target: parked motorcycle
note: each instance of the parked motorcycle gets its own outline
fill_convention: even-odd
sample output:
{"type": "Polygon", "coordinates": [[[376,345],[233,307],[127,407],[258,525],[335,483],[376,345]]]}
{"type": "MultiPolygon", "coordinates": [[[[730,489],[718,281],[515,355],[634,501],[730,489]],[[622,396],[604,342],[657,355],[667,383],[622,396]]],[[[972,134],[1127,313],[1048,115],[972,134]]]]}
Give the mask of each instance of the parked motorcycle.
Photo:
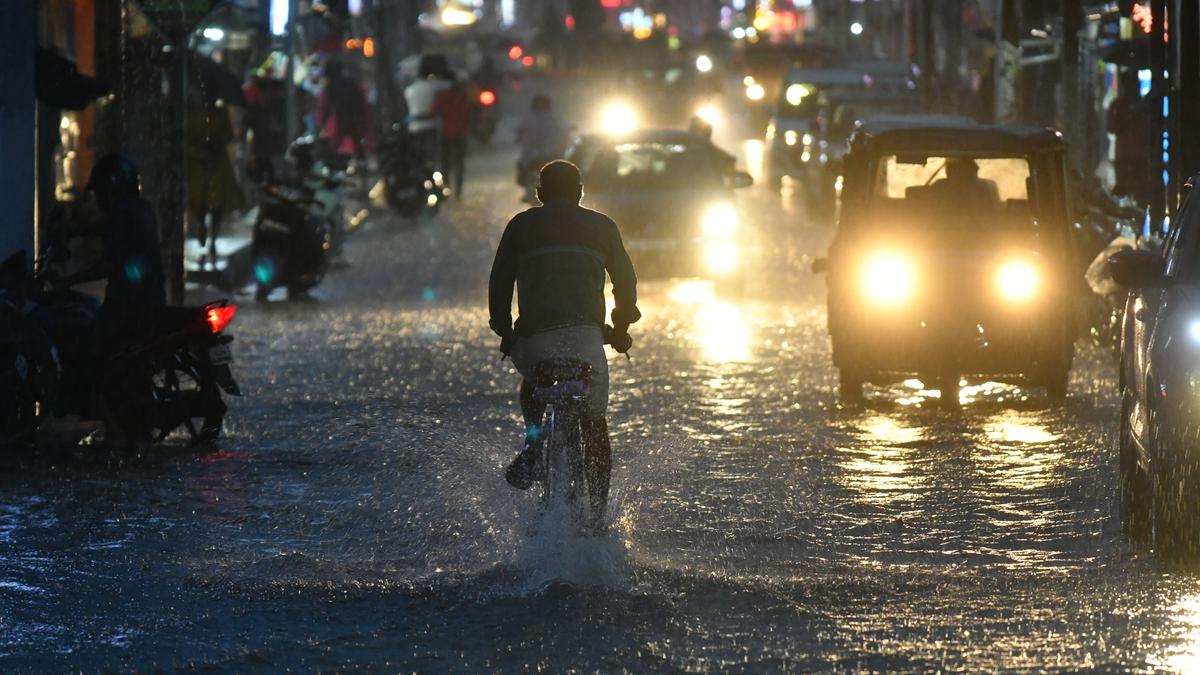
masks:
{"type": "MultiPolygon", "coordinates": [[[[19,325],[4,343],[13,354],[13,367],[0,369],[0,418],[15,423],[12,436],[6,423],[4,441],[28,442],[47,413],[115,423],[123,434],[138,442],[160,442],[177,429],[184,428],[194,441],[207,442],[218,438],[227,408],[221,394],[242,395],[231,371],[233,338],[223,333],[237,309],[224,300],[197,307],[167,307],[147,309],[119,346],[101,348],[95,325],[100,306],[96,298],[68,290],[46,290],[43,271],[26,276],[24,251],[0,264],[1,294],[5,326],[19,325]],[[15,322],[12,308],[18,309],[15,322]]],[[[45,255],[40,260],[54,260],[54,255],[45,255]]]]}
{"type": "Polygon", "coordinates": [[[382,180],[381,186],[386,203],[404,217],[414,219],[424,214],[434,215],[449,195],[442,172],[437,170],[432,159],[424,149],[424,144],[415,142],[411,134],[401,125],[395,124],[379,146],[379,164],[382,180]]]}

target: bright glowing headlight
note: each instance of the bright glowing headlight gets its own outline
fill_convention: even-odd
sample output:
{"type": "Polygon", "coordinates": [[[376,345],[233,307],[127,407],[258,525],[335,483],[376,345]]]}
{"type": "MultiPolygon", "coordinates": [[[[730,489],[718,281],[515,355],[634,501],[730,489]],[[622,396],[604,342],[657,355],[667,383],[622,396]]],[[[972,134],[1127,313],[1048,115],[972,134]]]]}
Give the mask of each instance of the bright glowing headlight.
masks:
{"type": "Polygon", "coordinates": [[[912,262],[901,254],[893,252],[882,252],[869,257],[863,267],[861,280],[863,291],[869,300],[881,305],[896,305],[907,301],[916,290],[917,274],[912,262]]]}
{"type": "Polygon", "coordinates": [[[738,250],[732,241],[710,243],[705,247],[704,256],[704,262],[709,272],[720,275],[727,275],[736,271],[740,262],[738,250]]]}
{"type": "Polygon", "coordinates": [[[639,123],[636,111],[630,106],[623,102],[612,102],[602,109],[601,116],[601,125],[605,133],[616,135],[629,133],[637,129],[639,123]]]}
{"type": "Polygon", "coordinates": [[[705,213],[702,221],[703,232],[706,237],[727,237],[735,233],[738,228],[739,220],[736,208],[732,204],[722,203],[710,207],[705,213]]]}
{"type": "Polygon", "coordinates": [[[746,86],[746,97],[755,102],[761,100],[765,97],[765,88],[760,84],[756,82],[752,82],[746,86]]]}
{"type": "Polygon", "coordinates": [[[720,119],[720,112],[714,105],[706,104],[697,109],[696,116],[709,124],[709,125],[716,126],[720,119]]]}
{"type": "Polygon", "coordinates": [[[796,131],[792,130],[787,130],[785,133],[785,144],[788,146],[795,146],[799,141],[799,136],[796,131]]]}
{"type": "Polygon", "coordinates": [[[1001,265],[997,272],[996,279],[996,284],[999,294],[1007,301],[1020,303],[1027,302],[1036,296],[1041,284],[1040,273],[1034,264],[1026,260],[1016,259],[1008,261],[1001,265]]]}

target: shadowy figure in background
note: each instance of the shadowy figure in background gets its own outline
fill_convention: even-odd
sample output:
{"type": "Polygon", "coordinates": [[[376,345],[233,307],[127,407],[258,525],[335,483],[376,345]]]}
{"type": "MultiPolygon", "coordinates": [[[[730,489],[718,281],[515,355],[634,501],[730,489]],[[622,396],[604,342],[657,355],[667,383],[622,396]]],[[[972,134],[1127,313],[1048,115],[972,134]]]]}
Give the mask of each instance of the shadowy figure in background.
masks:
{"type": "Polygon", "coordinates": [[[343,64],[335,59],[326,63],[324,87],[319,97],[316,114],[316,123],[321,135],[330,141],[332,150],[343,156],[364,159],[371,146],[369,110],[365,91],[361,85],[345,74],[343,64]]]}
{"type": "Polygon", "coordinates": [[[87,384],[92,403],[107,428],[106,441],[118,444],[128,443],[100,393],[103,361],[121,347],[137,340],[158,314],[156,310],[166,305],[165,276],[161,259],[159,228],[153,209],[140,195],[140,178],[137,166],[120,154],[111,154],[99,159],[91,172],[87,189],[93,196],[102,216],[98,221],[84,225],[81,234],[100,235],[104,243],[102,258],[94,266],[60,278],[50,273],[47,278],[57,290],[101,279],[107,279],[104,300],[96,316],[93,331],[96,370],[87,384]]]}
{"type": "MultiPolygon", "coordinates": [[[[246,126],[250,134],[250,148],[247,173],[256,183],[281,175],[281,163],[286,154],[288,144],[286,110],[287,90],[285,78],[286,72],[280,70],[280,65],[273,56],[260,67],[243,88],[246,105],[246,126]]],[[[301,128],[298,120],[296,128],[301,128]]]]}
{"type": "Polygon", "coordinates": [[[552,101],[548,96],[540,94],[533,97],[531,109],[519,123],[516,132],[516,139],[520,146],[520,153],[517,165],[517,183],[526,188],[526,202],[534,203],[534,185],[536,181],[535,172],[549,162],[562,157],[570,144],[571,126],[567,120],[553,108],[552,101]]]}
{"type": "Polygon", "coordinates": [[[1135,69],[1127,69],[1120,81],[1120,94],[1112,101],[1107,114],[1108,130],[1115,135],[1114,166],[1116,181],[1114,192],[1118,195],[1131,196],[1141,204],[1148,205],[1151,200],[1152,182],[1150,164],[1151,153],[1150,132],[1151,117],[1148,102],[1141,96],[1139,80],[1135,69]]]}
{"type": "Polygon", "coordinates": [[[189,211],[195,236],[206,251],[200,266],[211,265],[215,270],[217,258],[216,244],[224,218],[244,207],[244,201],[234,168],[231,147],[236,138],[227,108],[215,102],[194,101],[189,110],[187,121],[188,149],[189,211]]]}
{"type": "Polygon", "coordinates": [[[627,353],[632,344],[627,328],[642,317],[636,305],[636,274],[615,222],[608,216],[579,206],[584,191],[577,166],[559,159],[542,167],[537,194],[543,205],[520,213],[507,224],[497,251],[489,282],[490,327],[501,339],[501,352],[510,355],[522,377],[520,400],[527,431],[524,446],[506,472],[506,480],[517,489],[529,489],[535,480],[540,450],[538,426],[544,412],[536,407],[531,379],[535,365],[552,358],[575,358],[591,365],[590,389],[582,425],[584,450],[594,516],[601,518],[608,498],[611,450],[606,418],[609,382],[604,333],[606,273],[612,279],[614,304],[610,342],[618,352],[627,353]],[[511,308],[514,283],[519,287],[519,315],[514,326],[511,308]]]}
{"type": "Polygon", "coordinates": [[[464,83],[456,78],[452,78],[450,87],[437,94],[432,105],[431,112],[440,119],[441,139],[440,148],[442,170],[446,173],[447,183],[452,185],[456,198],[461,197],[463,188],[469,126],[469,102],[464,83]]]}

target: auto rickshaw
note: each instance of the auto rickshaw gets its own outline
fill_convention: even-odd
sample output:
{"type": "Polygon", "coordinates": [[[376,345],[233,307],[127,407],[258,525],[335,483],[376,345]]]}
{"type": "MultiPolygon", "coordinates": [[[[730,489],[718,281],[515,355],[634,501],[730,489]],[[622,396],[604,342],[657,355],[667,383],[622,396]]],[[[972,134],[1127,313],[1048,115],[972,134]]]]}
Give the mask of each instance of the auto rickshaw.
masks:
{"type": "Polygon", "coordinates": [[[828,258],[815,261],[814,272],[828,272],[828,324],[843,403],[861,402],[865,383],[888,384],[915,377],[940,390],[943,404],[956,408],[960,383],[964,378],[1044,387],[1051,401],[1065,398],[1077,331],[1074,304],[1080,286],[1068,196],[1066,148],[1061,135],[1051,130],[1016,126],[989,126],[937,117],[914,116],[871,120],[857,126],[845,162],[842,212],[828,258]]]}

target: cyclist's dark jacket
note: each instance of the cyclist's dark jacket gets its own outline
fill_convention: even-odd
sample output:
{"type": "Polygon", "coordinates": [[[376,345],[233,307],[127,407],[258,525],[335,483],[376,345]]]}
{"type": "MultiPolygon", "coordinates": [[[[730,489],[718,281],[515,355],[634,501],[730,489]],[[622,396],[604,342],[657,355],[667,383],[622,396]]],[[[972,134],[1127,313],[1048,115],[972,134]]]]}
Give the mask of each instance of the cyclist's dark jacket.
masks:
{"type": "Polygon", "coordinates": [[[612,280],[615,305],[612,314],[613,325],[624,326],[636,322],[641,316],[636,306],[636,276],[616,224],[607,215],[565,201],[529,209],[512,218],[504,231],[491,272],[489,289],[490,327],[502,337],[514,330],[511,313],[513,286],[517,285],[519,316],[514,329],[517,335],[526,336],[559,328],[582,325],[603,325],[605,321],[605,271],[612,280]]]}

